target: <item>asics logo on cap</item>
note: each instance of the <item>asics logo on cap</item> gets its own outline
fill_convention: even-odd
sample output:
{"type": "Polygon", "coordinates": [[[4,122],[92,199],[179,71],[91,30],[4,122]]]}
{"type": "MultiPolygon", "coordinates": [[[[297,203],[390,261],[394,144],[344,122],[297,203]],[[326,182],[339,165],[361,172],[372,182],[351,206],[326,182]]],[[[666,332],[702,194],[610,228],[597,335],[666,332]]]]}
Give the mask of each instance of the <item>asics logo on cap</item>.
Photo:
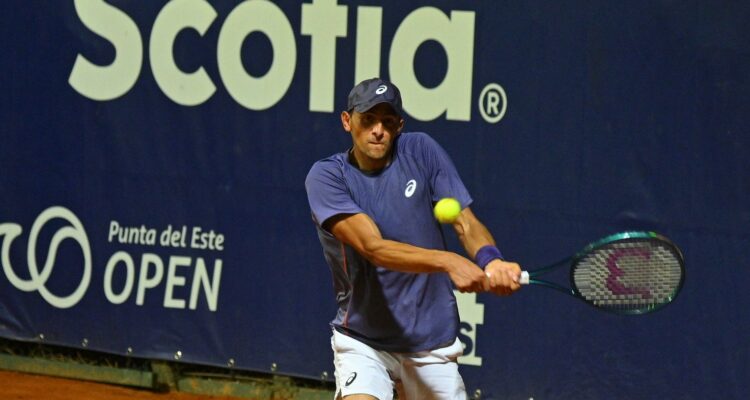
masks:
{"type": "Polygon", "coordinates": [[[386,85],[381,85],[376,89],[375,93],[379,95],[385,93],[387,90],[388,89],[386,85]]]}

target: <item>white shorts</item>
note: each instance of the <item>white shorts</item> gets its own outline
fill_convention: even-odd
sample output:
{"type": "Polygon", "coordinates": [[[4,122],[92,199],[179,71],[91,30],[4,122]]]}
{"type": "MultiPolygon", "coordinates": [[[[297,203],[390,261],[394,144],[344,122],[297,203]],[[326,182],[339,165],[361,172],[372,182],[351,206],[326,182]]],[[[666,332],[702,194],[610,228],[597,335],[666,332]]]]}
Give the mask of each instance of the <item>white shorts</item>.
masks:
{"type": "Polygon", "coordinates": [[[394,389],[398,390],[400,400],[463,400],[467,399],[464,383],[458,371],[457,358],[463,354],[463,346],[457,338],[452,345],[428,351],[413,353],[398,353],[376,350],[359,341],[334,330],[331,342],[334,354],[336,389],[336,398],[354,394],[368,394],[382,400],[392,400],[394,389]]]}

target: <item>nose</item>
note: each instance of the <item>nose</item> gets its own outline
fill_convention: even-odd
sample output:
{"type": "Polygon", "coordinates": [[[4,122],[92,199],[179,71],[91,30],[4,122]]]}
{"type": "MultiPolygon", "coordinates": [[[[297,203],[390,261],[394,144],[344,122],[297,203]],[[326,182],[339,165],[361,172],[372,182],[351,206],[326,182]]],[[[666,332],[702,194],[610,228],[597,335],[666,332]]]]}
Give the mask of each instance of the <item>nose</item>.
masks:
{"type": "Polygon", "coordinates": [[[386,133],[384,125],[381,121],[377,121],[372,127],[372,133],[379,139],[386,133]]]}

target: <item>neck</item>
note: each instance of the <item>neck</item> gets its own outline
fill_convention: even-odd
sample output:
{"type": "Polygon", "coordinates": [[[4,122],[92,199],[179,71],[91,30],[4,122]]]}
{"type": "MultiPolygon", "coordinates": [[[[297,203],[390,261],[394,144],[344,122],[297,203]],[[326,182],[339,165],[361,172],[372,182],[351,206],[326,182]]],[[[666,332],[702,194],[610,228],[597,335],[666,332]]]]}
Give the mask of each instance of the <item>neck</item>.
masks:
{"type": "Polygon", "coordinates": [[[392,150],[385,158],[375,160],[367,158],[368,157],[358,154],[353,148],[349,150],[348,155],[349,162],[360,170],[364,172],[371,173],[377,172],[388,166],[390,164],[392,156],[392,150]]]}

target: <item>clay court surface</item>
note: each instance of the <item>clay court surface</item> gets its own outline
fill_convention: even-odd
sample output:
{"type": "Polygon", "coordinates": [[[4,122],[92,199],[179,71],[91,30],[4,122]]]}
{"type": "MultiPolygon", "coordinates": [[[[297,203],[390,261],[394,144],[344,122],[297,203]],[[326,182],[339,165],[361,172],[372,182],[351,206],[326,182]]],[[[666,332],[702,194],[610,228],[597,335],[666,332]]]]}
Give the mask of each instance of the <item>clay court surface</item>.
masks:
{"type": "Polygon", "coordinates": [[[29,374],[0,370],[0,400],[105,400],[198,400],[202,399],[213,400],[237,400],[237,398],[229,397],[197,395],[177,392],[161,393],[145,390],[107,384],[29,374]]]}

